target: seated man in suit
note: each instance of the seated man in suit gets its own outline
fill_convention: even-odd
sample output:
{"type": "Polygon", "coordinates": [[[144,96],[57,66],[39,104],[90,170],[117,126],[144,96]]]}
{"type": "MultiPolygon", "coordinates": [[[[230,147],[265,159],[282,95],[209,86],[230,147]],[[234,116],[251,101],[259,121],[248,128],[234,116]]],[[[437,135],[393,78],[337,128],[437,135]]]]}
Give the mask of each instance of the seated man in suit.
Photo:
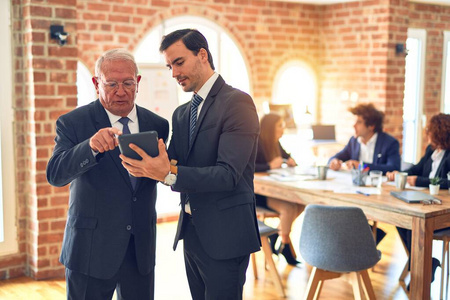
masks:
{"type": "MultiPolygon", "coordinates": [[[[362,162],[369,167],[370,170],[381,170],[384,174],[389,171],[397,170],[400,168],[401,160],[399,149],[399,142],[392,136],[382,131],[383,127],[384,113],[376,109],[373,104],[360,104],[348,110],[357,117],[354,124],[355,136],[351,137],[347,145],[329,160],[329,168],[336,171],[342,168],[342,164],[344,161],[348,169],[357,168],[360,162],[362,162]]],[[[377,245],[385,235],[384,231],[377,229],[377,245]]]]}
{"type": "Polygon", "coordinates": [[[399,150],[399,142],[392,136],[382,131],[383,125],[384,113],[376,109],[373,104],[360,104],[348,110],[357,117],[354,125],[355,132],[355,136],[351,137],[348,143],[343,150],[334,155],[329,161],[329,167],[335,171],[339,170],[344,162],[349,169],[356,168],[361,161],[368,166],[370,170],[382,170],[384,175],[387,171],[399,170],[401,162],[399,150]]]}

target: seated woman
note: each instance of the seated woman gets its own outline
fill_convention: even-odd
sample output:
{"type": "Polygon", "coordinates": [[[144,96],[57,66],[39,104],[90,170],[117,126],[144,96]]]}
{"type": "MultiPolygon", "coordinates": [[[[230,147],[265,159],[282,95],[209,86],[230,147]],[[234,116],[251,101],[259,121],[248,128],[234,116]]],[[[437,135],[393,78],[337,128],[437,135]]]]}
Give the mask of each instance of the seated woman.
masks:
{"type": "MultiPolygon", "coordinates": [[[[448,187],[447,173],[450,172],[450,115],[441,113],[431,117],[427,130],[427,136],[429,145],[427,146],[425,154],[418,163],[407,170],[404,171],[408,173],[407,181],[410,186],[427,187],[430,183],[430,178],[438,177],[441,178],[440,183],[441,188],[447,189],[448,187]]],[[[411,230],[401,228],[397,228],[400,236],[409,251],[411,250],[411,230]]],[[[433,258],[432,280],[433,282],[435,270],[441,263],[435,258],[433,258]]],[[[399,171],[386,172],[387,180],[393,181],[397,172],[399,171]]]]}
{"type": "MultiPolygon", "coordinates": [[[[268,114],[263,116],[260,122],[260,133],[255,168],[255,172],[264,172],[272,169],[281,168],[283,162],[292,167],[297,165],[295,161],[282,147],[279,141],[283,134],[285,125],[282,117],[276,114],[268,114]]],[[[293,254],[291,241],[289,236],[293,222],[300,214],[305,207],[302,205],[259,195],[256,195],[256,205],[271,209],[279,213],[280,217],[279,232],[280,233],[270,237],[272,251],[276,254],[280,253],[285,257],[288,264],[293,265],[299,264],[293,254]],[[281,246],[277,251],[275,248],[275,244],[279,235],[281,236],[281,246]]]]}

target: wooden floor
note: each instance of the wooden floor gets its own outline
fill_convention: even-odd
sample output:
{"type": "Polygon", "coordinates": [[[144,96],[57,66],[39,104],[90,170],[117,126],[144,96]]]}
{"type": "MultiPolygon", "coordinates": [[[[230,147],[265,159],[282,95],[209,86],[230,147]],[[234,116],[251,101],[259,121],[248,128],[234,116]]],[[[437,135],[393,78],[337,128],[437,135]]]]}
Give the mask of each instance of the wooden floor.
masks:
{"type": "MultiPolygon", "coordinates": [[[[191,299],[184,270],[182,247],[173,252],[172,248],[173,238],[176,228],[176,222],[158,224],[157,258],[155,292],[155,300],[178,300],[191,299]]],[[[408,298],[403,288],[399,285],[398,278],[406,260],[406,256],[394,227],[381,223],[380,228],[385,229],[388,233],[384,240],[380,243],[379,248],[382,252],[382,259],[376,266],[374,271],[369,272],[377,299],[393,299],[400,300],[408,298]]],[[[26,277],[10,280],[0,281],[0,300],[65,300],[65,283],[63,279],[36,281],[26,277]]],[[[244,300],[269,300],[282,299],[277,294],[268,272],[264,270],[263,255],[260,251],[257,256],[259,279],[254,279],[252,268],[248,268],[247,279],[244,289],[244,300]]],[[[286,289],[288,300],[302,300],[309,276],[310,268],[304,265],[300,267],[292,267],[286,264],[283,258],[277,259],[277,266],[286,289]]],[[[320,299],[325,300],[353,299],[351,286],[340,278],[325,282],[320,299]]],[[[432,299],[439,299],[440,277],[440,268],[437,269],[435,281],[432,285],[432,299]]],[[[301,224],[301,219],[294,224],[292,235],[294,246],[298,249],[299,235],[301,224]]],[[[434,242],[433,256],[441,259],[442,243],[434,242]]],[[[276,219],[266,221],[276,227],[276,219]]]]}

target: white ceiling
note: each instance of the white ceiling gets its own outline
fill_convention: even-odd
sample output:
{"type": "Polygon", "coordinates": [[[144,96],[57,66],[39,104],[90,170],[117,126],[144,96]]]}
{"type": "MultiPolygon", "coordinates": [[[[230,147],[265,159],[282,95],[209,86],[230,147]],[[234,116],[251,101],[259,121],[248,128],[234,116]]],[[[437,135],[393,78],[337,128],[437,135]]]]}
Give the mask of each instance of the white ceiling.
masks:
{"type": "MultiPolygon", "coordinates": [[[[347,2],[351,2],[360,1],[358,0],[273,0],[271,1],[286,2],[303,3],[308,4],[323,5],[341,3],[347,2]]],[[[408,1],[412,2],[441,5],[446,5],[450,6],[450,0],[410,0],[408,1]]]]}

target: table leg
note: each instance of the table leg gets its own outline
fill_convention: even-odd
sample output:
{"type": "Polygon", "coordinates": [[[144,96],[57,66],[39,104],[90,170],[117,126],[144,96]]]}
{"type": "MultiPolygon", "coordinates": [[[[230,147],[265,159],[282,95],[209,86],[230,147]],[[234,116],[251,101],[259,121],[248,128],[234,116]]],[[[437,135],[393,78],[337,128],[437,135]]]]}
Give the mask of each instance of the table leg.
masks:
{"type": "Polygon", "coordinates": [[[411,289],[410,299],[416,299],[425,300],[430,299],[430,295],[432,254],[433,226],[433,220],[414,217],[412,223],[412,236],[411,259],[411,280],[410,291],[411,289]]]}

